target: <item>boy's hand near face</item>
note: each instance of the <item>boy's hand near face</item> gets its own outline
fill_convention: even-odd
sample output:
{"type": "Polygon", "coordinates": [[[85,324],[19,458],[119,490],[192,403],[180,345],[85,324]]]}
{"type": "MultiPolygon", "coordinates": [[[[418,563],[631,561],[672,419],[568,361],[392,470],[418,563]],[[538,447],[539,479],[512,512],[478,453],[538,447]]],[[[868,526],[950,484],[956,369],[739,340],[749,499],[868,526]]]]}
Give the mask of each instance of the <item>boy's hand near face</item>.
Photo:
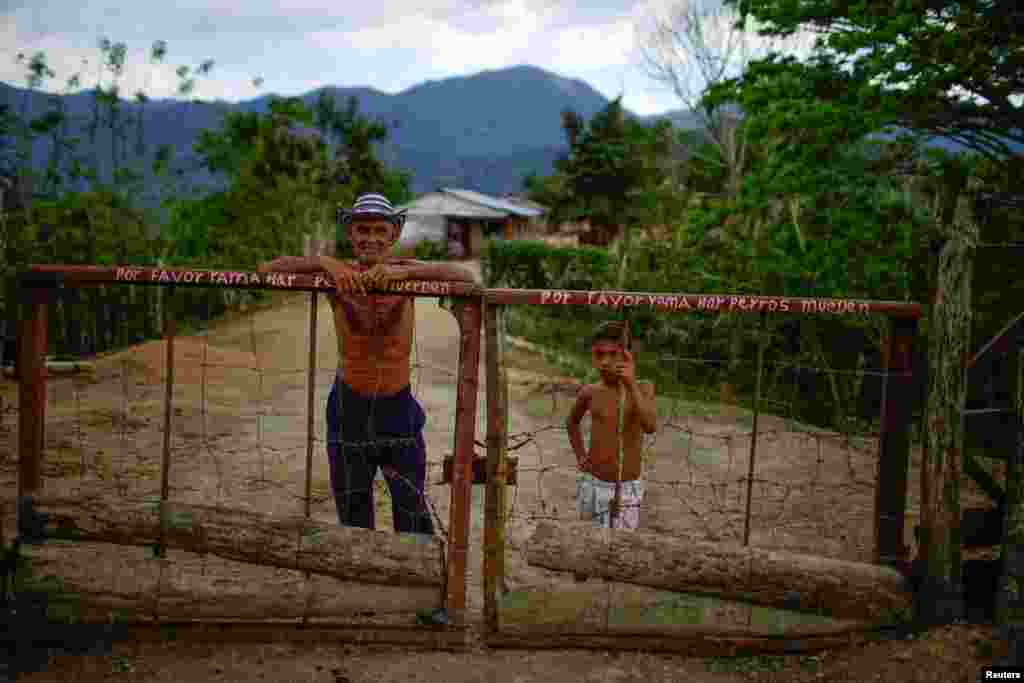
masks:
{"type": "Polygon", "coordinates": [[[623,350],[622,355],[622,359],[617,362],[615,366],[615,372],[617,379],[627,387],[632,387],[635,382],[635,367],[632,352],[628,350],[623,350]]]}

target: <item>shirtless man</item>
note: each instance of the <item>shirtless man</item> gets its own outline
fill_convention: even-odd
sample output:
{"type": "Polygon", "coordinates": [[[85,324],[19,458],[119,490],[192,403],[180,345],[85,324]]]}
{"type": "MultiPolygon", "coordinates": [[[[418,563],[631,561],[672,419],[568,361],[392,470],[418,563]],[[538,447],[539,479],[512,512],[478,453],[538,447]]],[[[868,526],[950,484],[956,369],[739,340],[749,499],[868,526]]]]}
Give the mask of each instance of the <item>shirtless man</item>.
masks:
{"type": "Polygon", "coordinates": [[[388,257],[388,253],[399,238],[405,215],[394,211],[389,201],[380,194],[362,194],[350,211],[341,211],[341,221],[347,225],[356,261],[343,261],[330,257],[281,257],[259,267],[260,272],[279,271],[296,273],[327,272],[335,282],[337,292],[329,295],[338,342],[339,365],[326,407],[327,451],[339,522],[343,525],[374,529],[373,481],[380,466],[391,492],[395,531],[433,534],[433,524],[423,495],[426,469],[426,451],[422,431],[425,421],[424,411],[410,391],[410,362],[415,320],[414,298],[407,296],[366,295],[367,289],[385,287],[390,283],[406,279],[475,282],[473,274],[459,266],[388,257]]]}
{"type": "Polygon", "coordinates": [[[653,433],[656,429],[655,392],[652,382],[636,380],[629,336],[621,321],[601,325],[592,339],[592,362],[601,375],[602,382],[581,387],[574,406],[566,422],[567,433],[580,471],[577,482],[577,507],[582,519],[592,521],[595,526],[607,528],[615,492],[615,482],[620,482],[620,508],[615,516],[615,529],[637,530],[639,522],[639,507],[643,494],[641,458],[641,432],[653,433]],[[620,385],[624,387],[625,400],[623,414],[622,457],[620,474],[618,408],[620,385]],[[579,422],[589,410],[591,417],[591,436],[589,449],[584,448],[579,422]]]}

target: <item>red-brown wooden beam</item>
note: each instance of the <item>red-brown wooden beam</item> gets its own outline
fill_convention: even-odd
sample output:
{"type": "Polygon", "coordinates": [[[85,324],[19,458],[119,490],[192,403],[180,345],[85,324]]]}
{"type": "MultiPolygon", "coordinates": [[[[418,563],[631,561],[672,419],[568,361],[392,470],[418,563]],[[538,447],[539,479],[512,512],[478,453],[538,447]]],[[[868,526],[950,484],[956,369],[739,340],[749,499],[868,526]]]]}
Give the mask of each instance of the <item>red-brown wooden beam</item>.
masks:
{"type": "MultiPolygon", "coordinates": [[[[34,264],[28,267],[28,272],[60,274],[67,286],[94,286],[111,283],[123,283],[136,285],[226,287],[241,289],[268,289],[335,292],[333,281],[327,274],[262,273],[247,271],[147,268],[131,266],[113,266],[107,267],[49,264],[34,264]]],[[[479,294],[481,289],[473,283],[434,281],[416,281],[408,280],[394,283],[378,291],[426,296],[462,296],[479,294]]]]}
{"type": "Polygon", "coordinates": [[[20,333],[18,366],[20,379],[19,396],[19,433],[20,437],[19,470],[19,496],[29,495],[39,489],[44,436],[44,421],[46,402],[46,374],[45,359],[47,348],[47,304],[41,292],[32,292],[27,307],[28,315],[20,320],[20,333]]]}
{"type": "Polygon", "coordinates": [[[487,289],[485,295],[487,302],[493,304],[594,305],[616,308],[621,307],[639,307],[680,312],[718,313],[723,312],[768,313],[818,315],[858,315],[881,314],[896,318],[919,319],[922,314],[921,305],[914,303],[839,299],[728,295],[722,294],[688,294],[594,291],[498,289],[487,289]]]}
{"type": "Polygon", "coordinates": [[[18,363],[19,383],[19,423],[18,522],[19,534],[25,530],[25,523],[31,524],[31,499],[41,489],[41,472],[44,447],[46,392],[47,312],[47,293],[43,290],[24,289],[19,291],[19,297],[23,300],[25,313],[19,321],[18,363]]]}
{"type": "Polygon", "coordinates": [[[472,463],[474,455],[482,317],[482,307],[479,300],[465,298],[455,301],[454,311],[460,330],[459,367],[456,400],[454,458],[450,496],[450,519],[448,535],[446,593],[446,608],[454,625],[463,625],[466,600],[466,577],[472,491],[472,463]]]}
{"type": "Polygon", "coordinates": [[[875,563],[886,564],[906,558],[909,550],[904,543],[904,533],[910,444],[915,386],[912,367],[915,341],[918,333],[918,320],[896,319],[893,323],[887,351],[882,355],[888,372],[884,379],[880,422],[878,478],[876,482],[875,511],[875,563]]]}
{"type": "MultiPolygon", "coordinates": [[[[881,314],[896,318],[921,319],[922,307],[916,303],[817,298],[727,295],[723,294],[688,294],[598,291],[492,289],[484,290],[475,284],[450,282],[406,281],[395,283],[383,291],[428,296],[470,296],[484,294],[488,302],[498,304],[582,305],[646,307],[670,311],[776,313],[839,315],[881,314]]],[[[306,291],[334,291],[334,285],[327,274],[258,273],[246,271],[206,270],[117,266],[104,267],[76,265],[38,264],[29,266],[30,272],[62,274],[64,283],[75,286],[86,286],[120,282],[147,285],[205,286],[251,289],[272,289],[306,291]]]]}

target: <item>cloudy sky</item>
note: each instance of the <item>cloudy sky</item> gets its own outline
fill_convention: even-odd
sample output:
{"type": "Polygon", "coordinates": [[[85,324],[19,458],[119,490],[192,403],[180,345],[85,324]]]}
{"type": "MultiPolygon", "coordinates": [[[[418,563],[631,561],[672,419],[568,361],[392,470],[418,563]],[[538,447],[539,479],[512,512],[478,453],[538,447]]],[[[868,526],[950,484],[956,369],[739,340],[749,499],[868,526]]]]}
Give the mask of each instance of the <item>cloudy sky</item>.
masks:
{"type": "Polygon", "coordinates": [[[0,81],[24,87],[26,68],[15,60],[18,53],[45,52],[55,76],[43,89],[61,92],[70,76],[81,72],[83,88],[96,85],[101,54],[97,47],[100,37],[127,44],[128,53],[121,92],[134,93],[141,88],[152,97],[173,97],[178,80],[174,70],[183,64],[194,68],[207,58],[215,61],[214,71],[197,83],[196,95],[204,99],[242,100],[270,92],[294,96],[322,86],[369,86],[393,94],[425,80],[456,76],[526,63],[587,82],[609,98],[623,93],[626,107],[645,115],[680,107],[678,99],[644,75],[638,53],[636,28],[648,18],[686,0],[591,0],[578,4],[571,0],[176,0],[166,3],[105,0],[0,0],[0,81]],[[148,65],[149,49],[155,40],[165,40],[169,48],[163,65],[148,65]],[[252,83],[256,76],[265,79],[259,90],[252,83]]]}

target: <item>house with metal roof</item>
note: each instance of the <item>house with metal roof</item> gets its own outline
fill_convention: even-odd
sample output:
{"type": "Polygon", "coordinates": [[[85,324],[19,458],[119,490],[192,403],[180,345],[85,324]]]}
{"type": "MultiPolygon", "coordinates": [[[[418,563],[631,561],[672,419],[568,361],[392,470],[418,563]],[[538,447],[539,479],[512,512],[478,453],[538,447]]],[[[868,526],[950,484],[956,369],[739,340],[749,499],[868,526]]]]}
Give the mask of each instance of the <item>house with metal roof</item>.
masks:
{"type": "Polygon", "coordinates": [[[468,190],[453,188],[444,188],[425,194],[397,208],[407,210],[407,218],[401,239],[402,247],[410,248],[427,239],[442,243],[451,258],[474,258],[479,256],[485,239],[520,239],[540,231],[546,209],[537,205],[530,206],[468,190]]]}

